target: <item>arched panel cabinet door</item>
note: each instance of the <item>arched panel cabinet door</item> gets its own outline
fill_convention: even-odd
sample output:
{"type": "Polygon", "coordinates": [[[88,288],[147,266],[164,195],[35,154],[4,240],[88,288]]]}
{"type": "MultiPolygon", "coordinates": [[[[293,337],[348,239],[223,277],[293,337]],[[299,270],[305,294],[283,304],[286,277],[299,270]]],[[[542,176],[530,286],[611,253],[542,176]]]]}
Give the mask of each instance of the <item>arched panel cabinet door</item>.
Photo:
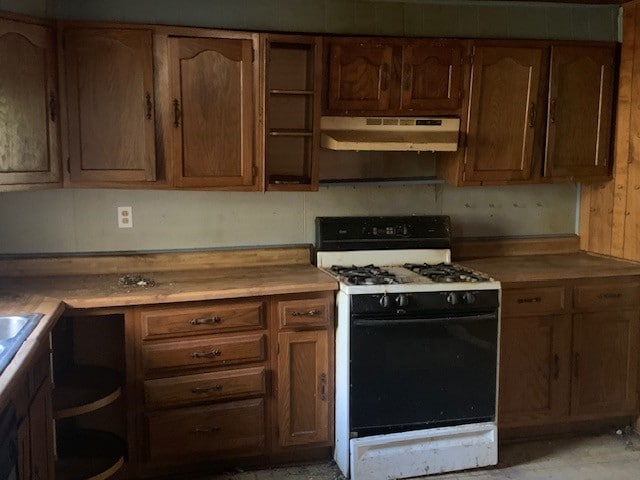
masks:
{"type": "Polygon", "coordinates": [[[151,182],[156,180],[152,38],[151,31],[134,29],[69,28],[64,31],[63,46],[69,129],[69,171],[71,184],[94,184],[100,182],[151,182]]]}
{"type": "Polygon", "coordinates": [[[542,47],[474,46],[471,87],[467,133],[467,145],[464,168],[464,181],[487,182],[525,181],[531,178],[533,165],[537,162],[536,155],[541,156],[542,126],[539,113],[540,103],[541,71],[546,52],[542,47]]]}
{"type": "Polygon", "coordinates": [[[236,189],[254,189],[258,172],[254,165],[255,152],[254,111],[254,40],[250,38],[216,38],[168,37],[169,75],[173,129],[172,136],[173,142],[172,159],[174,180],[177,186],[192,187],[218,187],[236,189]]]}
{"type": "Polygon", "coordinates": [[[58,97],[56,83],[55,38],[53,28],[4,19],[0,19],[0,104],[0,189],[7,185],[55,184],[60,182],[59,127],[58,97]]]}
{"type": "Polygon", "coordinates": [[[553,46],[551,50],[551,60],[547,128],[547,144],[544,175],[548,177],[606,177],[611,163],[611,141],[615,59],[616,51],[614,46],[553,46]]]}

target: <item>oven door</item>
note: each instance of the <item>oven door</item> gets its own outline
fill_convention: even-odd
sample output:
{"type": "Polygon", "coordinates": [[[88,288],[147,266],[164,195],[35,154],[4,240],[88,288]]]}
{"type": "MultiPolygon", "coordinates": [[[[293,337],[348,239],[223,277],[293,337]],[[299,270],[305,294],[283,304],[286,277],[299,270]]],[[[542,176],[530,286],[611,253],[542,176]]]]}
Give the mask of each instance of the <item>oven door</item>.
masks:
{"type": "Polygon", "coordinates": [[[351,319],[350,338],[350,429],[352,436],[364,436],[419,429],[484,422],[495,420],[496,400],[498,311],[467,314],[424,314],[398,317],[384,314],[354,314],[351,319]]]}

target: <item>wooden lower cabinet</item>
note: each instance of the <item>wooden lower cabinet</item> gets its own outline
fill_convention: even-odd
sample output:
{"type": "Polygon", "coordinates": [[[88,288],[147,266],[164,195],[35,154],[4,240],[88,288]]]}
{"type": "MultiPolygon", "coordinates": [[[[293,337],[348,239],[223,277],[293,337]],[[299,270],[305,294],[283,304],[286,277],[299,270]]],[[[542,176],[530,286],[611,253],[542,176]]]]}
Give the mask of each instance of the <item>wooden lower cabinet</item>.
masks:
{"type": "Polygon", "coordinates": [[[636,279],[615,281],[607,279],[603,282],[568,281],[560,284],[507,287],[503,293],[503,311],[501,325],[499,412],[498,420],[500,428],[550,426],[634,415],[638,414],[638,364],[640,360],[640,296],[632,295],[639,287],[636,279]]]}
{"type": "Polygon", "coordinates": [[[142,453],[135,469],[142,477],[174,470],[182,472],[202,468],[211,463],[226,467],[247,462],[272,464],[285,457],[289,461],[324,448],[328,457],[333,438],[333,328],[334,292],[322,292],[142,307],[137,310],[136,317],[136,412],[137,448],[142,453]]]}

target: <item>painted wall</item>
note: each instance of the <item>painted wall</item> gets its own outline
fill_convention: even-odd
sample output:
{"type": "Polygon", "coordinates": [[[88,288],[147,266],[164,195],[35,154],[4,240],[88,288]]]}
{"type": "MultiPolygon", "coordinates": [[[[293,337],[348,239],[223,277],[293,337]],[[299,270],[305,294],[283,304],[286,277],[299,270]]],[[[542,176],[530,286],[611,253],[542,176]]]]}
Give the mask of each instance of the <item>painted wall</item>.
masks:
{"type": "MultiPolygon", "coordinates": [[[[567,184],[505,187],[457,188],[436,185],[408,185],[388,187],[323,187],[315,193],[266,193],[100,190],[66,190],[0,193],[0,253],[84,252],[118,250],[135,251],[303,243],[314,243],[314,217],[325,215],[446,214],[452,215],[456,236],[542,235],[575,233],[577,185],[567,184]],[[118,229],[116,225],[116,206],[133,206],[133,229],[118,229]]],[[[528,2],[477,2],[466,0],[381,1],[329,0],[141,0],[0,0],[0,9],[15,10],[18,6],[36,10],[21,10],[33,14],[48,10],[63,18],[178,24],[241,29],[366,34],[478,37],[545,38],[596,40],[616,40],[618,9],[611,6],[584,6],[528,2]]],[[[433,172],[433,159],[425,168],[433,172]]]]}

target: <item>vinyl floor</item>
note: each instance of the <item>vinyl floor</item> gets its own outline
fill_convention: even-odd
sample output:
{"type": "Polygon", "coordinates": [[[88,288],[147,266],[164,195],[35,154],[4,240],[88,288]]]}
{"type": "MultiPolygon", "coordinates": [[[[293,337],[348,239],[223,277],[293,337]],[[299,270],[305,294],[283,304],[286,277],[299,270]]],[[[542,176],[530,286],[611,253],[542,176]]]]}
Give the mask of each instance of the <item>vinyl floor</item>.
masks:
{"type": "MultiPolygon", "coordinates": [[[[498,466],[469,471],[427,476],[415,478],[427,480],[640,480],[640,436],[630,432],[615,433],[599,434],[600,435],[518,443],[501,446],[499,454],[500,460],[498,466]]],[[[344,480],[336,466],[331,462],[306,465],[254,471],[239,471],[198,478],[193,480],[344,480]]]]}

